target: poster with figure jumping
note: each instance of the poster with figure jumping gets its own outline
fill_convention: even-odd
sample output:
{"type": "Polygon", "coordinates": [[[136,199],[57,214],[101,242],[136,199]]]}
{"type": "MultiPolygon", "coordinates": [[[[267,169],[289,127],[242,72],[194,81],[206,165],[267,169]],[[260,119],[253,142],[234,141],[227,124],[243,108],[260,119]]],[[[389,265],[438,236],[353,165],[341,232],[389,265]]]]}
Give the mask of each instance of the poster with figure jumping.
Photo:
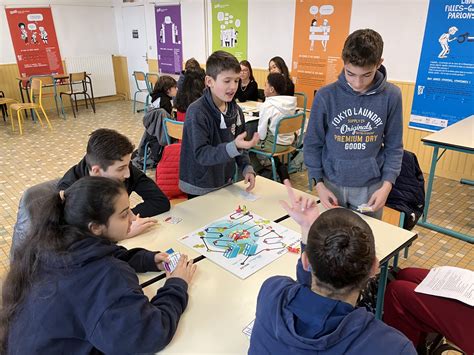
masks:
{"type": "Polygon", "coordinates": [[[59,47],[57,39],[52,15],[51,8],[7,8],[5,9],[20,75],[25,78],[32,75],[51,74],[60,74],[64,73],[59,47]]]}
{"type": "Polygon", "coordinates": [[[305,92],[308,98],[308,106],[311,107],[314,92],[324,85],[334,82],[341,71],[343,66],[341,55],[344,42],[349,32],[349,27],[351,11],[351,0],[296,0],[293,51],[291,74],[296,86],[296,91],[305,92]]]}
{"type": "Polygon", "coordinates": [[[212,10],[212,51],[223,50],[233,54],[239,61],[247,59],[247,31],[248,9],[248,0],[211,0],[212,10]]]}
{"type": "Polygon", "coordinates": [[[409,127],[430,131],[438,131],[461,120],[474,114],[474,2],[463,0],[430,0],[415,88],[409,127]]]}
{"type": "Polygon", "coordinates": [[[239,206],[235,211],[216,221],[180,238],[181,242],[232,273],[242,279],[246,278],[288,252],[299,252],[300,240],[300,234],[276,223],[270,221],[249,211],[245,206],[239,206]]]}
{"type": "Polygon", "coordinates": [[[158,62],[159,68],[162,73],[178,74],[181,72],[183,64],[182,45],[181,12],[181,5],[161,5],[155,7],[155,17],[157,37],[157,46],[158,62]]]}

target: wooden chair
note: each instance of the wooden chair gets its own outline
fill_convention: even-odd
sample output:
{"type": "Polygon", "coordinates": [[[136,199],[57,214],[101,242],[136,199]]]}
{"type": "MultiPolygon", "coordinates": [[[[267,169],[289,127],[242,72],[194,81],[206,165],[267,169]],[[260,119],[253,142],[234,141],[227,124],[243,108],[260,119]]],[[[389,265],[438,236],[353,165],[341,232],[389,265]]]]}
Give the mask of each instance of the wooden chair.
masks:
{"type": "Polygon", "coordinates": [[[184,126],[184,122],[182,122],[167,118],[165,118],[164,121],[164,131],[167,144],[171,144],[171,138],[175,139],[180,140],[182,139],[184,126]]]}
{"type": "MultiPolygon", "coordinates": [[[[61,112],[63,119],[65,116],[64,107],[57,90],[56,79],[51,75],[38,75],[30,77],[30,87],[31,85],[31,81],[36,78],[41,80],[43,88],[51,88],[53,91],[43,92],[42,94],[42,98],[51,97],[53,98],[56,106],[57,115],[60,116],[59,108],[58,104],[58,100],[61,106],[61,112]]],[[[33,95],[31,102],[35,101],[36,97],[37,96],[33,95]]]]}
{"type": "Polygon", "coordinates": [[[301,144],[303,134],[299,134],[298,138],[296,138],[293,144],[283,151],[277,152],[277,138],[279,134],[296,134],[303,131],[305,123],[305,116],[303,112],[301,112],[294,115],[290,116],[283,117],[278,123],[276,127],[275,134],[275,138],[273,143],[271,153],[257,148],[251,148],[250,151],[258,155],[261,155],[265,157],[270,159],[272,166],[273,181],[277,181],[277,175],[274,157],[284,156],[288,156],[288,166],[290,162],[289,154],[295,151],[301,144]]]}
{"type": "Polygon", "coordinates": [[[12,111],[16,111],[19,126],[20,134],[22,134],[22,127],[21,123],[23,119],[23,117],[20,111],[32,109],[35,113],[42,127],[44,127],[41,117],[38,111],[39,108],[44,116],[50,129],[52,129],[51,124],[45,111],[42,104],[42,89],[43,85],[41,80],[37,78],[33,78],[31,81],[30,99],[31,103],[15,103],[10,105],[10,117],[12,124],[12,131],[15,131],[14,124],[14,120],[12,115],[12,111]],[[33,102],[34,97],[36,97],[38,102],[33,102]]]}
{"type": "Polygon", "coordinates": [[[148,90],[146,76],[144,72],[138,71],[134,71],[133,74],[132,74],[135,80],[136,86],[136,90],[134,94],[133,101],[133,113],[136,113],[136,97],[138,93],[148,93],[148,90]],[[145,84],[145,87],[141,86],[141,85],[145,84]],[[139,84],[142,83],[143,83],[143,84],[139,84]]]}
{"type": "Polygon", "coordinates": [[[74,103],[76,108],[76,111],[78,111],[77,99],[77,95],[83,95],[86,106],[87,109],[88,107],[87,99],[88,101],[88,98],[94,113],[95,113],[95,102],[94,98],[89,95],[87,88],[87,76],[86,72],[80,72],[76,73],[69,73],[69,91],[63,92],[60,93],[61,104],[62,102],[62,96],[65,95],[69,96],[72,110],[75,118],[76,118],[76,113],[74,109],[74,103]],[[78,85],[83,86],[76,91],[78,85]],[[74,100],[73,102],[72,96],[74,96],[74,100]],[[76,85],[76,88],[73,86],[76,85]]]}

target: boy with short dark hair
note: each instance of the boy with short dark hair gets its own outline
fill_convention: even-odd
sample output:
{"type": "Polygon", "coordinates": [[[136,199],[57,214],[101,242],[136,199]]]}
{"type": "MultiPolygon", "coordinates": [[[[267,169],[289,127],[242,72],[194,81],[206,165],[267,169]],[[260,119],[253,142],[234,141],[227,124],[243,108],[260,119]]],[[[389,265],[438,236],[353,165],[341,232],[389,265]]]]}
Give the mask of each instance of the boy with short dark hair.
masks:
{"type": "Polygon", "coordinates": [[[186,113],[180,157],[180,173],[179,186],[190,198],[205,194],[231,184],[234,176],[236,163],[241,171],[245,181],[248,185],[247,191],[253,190],[255,183],[255,173],[249,159],[247,150],[257,144],[259,136],[256,132],[250,141],[245,140],[246,135],[244,115],[239,106],[235,103],[234,96],[237,90],[239,81],[240,64],[234,56],[224,51],[217,51],[210,55],[206,63],[206,87],[203,96],[190,105],[186,113]]]}
{"type": "Polygon", "coordinates": [[[155,183],[141,171],[132,165],[130,161],[134,146],[127,137],[114,130],[108,129],[98,129],[91,133],[88,143],[86,156],[76,165],[70,168],[59,182],[58,187],[59,190],[64,190],[70,186],[79,179],[85,176],[100,176],[118,179],[123,182],[129,195],[134,191],[143,198],[143,202],[137,205],[131,210],[136,216],[132,224],[129,237],[133,237],[147,230],[156,223],[156,220],[143,217],[150,217],[170,210],[170,202],[155,183]]]}
{"type": "Polygon", "coordinates": [[[386,68],[382,65],[383,40],[378,33],[370,29],[363,29],[354,32],[346,39],[342,53],[344,68],[337,81],[320,89],[313,102],[310,118],[304,144],[304,157],[310,179],[314,180],[319,198],[326,208],[341,206],[355,209],[364,204],[370,216],[380,218],[388,195],[400,172],[403,153],[402,139],[403,135],[402,101],[400,89],[387,82],[386,68]]]}
{"type": "Polygon", "coordinates": [[[374,237],[370,227],[361,217],[348,209],[338,208],[328,210],[320,215],[317,204],[308,198],[295,196],[290,183],[286,181],[291,204],[281,202],[288,214],[301,226],[302,238],[307,247],[301,256],[302,262],[297,265],[311,276],[311,284],[307,286],[284,276],[274,276],[264,282],[258,295],[256,317],[251,336],[249,354],[328,354],[417,354],[413,344],[401,333],[378,320],[363,307],[357,309],[356,304],[360,292],[379,267],[375,252],[374,237]]]}

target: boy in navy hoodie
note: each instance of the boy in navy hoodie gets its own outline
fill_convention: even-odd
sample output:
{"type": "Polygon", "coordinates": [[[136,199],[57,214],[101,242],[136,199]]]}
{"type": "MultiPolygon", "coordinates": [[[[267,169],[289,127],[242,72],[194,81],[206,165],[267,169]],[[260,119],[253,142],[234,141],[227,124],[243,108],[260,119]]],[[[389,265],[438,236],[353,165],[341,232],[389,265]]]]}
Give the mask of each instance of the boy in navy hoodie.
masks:
{"type": "Polygon", "coordinates": [[[401,333],[378,320],[364,308],[355,308],[358,295],[370,276],[374,275],[379,265],[375,255],[374,237],[369,225],[360,217],[349,209],[337,208],[328,210],[319,216],[318,208],[314,201],[294,196],[290,183],[286,180],[291,205],[281,203],[287,212],[301,226],[303,242],[308,244],[301,257],[299,267],[311,272],[311,287],[306,286],[285,276],[274,276],[263,283],[257,301],[256,318],[251,336],[249,354],[273,354],[319,354],[324,355],[335,354],[417,354],[411,342],[401,333]]]}
{"type": "Polygon", "coordinates": [[[315,182],[318,195],[323,205],[327,208],[339,206],[357,209],[360,205],[367,204],[370,215],[380,219],[387,197],[400,171],[403,153],[402,137],[403,133],[402,102],[400,89],[387,82],[387,75],[382,63],[383,40],[378,33],[370,29],[356,30],[346,39],[342,53],[344,68],[337,81],[320,89],[313,102],[310,118],[304,144],[304,157],[310,179],[315,182]]]}
{"type": "Polygon", "coordinates": [[[245,181],[248,185],[247,192],[255,187],[255,173],[249,159],[247,150],[257,144],[259,139],[256,132],[250,141],[245,140],[246,135],[244,115],[239,106],[235,103],[234,96],[237,90],[239,81],[240,65],[234,56],[224,51],[215,51],[206,61],[206,87],[203,96],[190,105],[186,113],[180,157],[180,169],[179,188],[191,198],[196,196],[203,195],[232,183],[236,164],[241,171],[245,181]]]}

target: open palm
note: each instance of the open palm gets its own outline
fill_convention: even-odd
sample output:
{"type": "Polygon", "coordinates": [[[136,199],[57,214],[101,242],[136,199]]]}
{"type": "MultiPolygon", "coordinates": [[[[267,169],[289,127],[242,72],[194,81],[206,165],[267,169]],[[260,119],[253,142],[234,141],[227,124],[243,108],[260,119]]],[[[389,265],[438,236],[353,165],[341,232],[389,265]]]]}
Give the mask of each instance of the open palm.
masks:
{"type": "Polygon", "coordinates": [[[286,210],[290,217],[291,217],[303,228],[309,228],[319,216],[319,210],[317,204],[315,200],[311,198],[300,196],[296,196],[294,192],[291,184],[289,180],[285,180],[284,183],[287,188],[289,199],[290,204],[284,201],[280,201],[281,206],[286,210]]]}

